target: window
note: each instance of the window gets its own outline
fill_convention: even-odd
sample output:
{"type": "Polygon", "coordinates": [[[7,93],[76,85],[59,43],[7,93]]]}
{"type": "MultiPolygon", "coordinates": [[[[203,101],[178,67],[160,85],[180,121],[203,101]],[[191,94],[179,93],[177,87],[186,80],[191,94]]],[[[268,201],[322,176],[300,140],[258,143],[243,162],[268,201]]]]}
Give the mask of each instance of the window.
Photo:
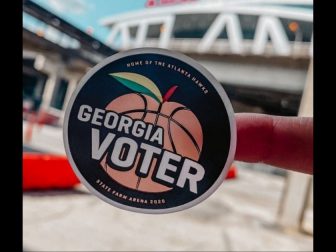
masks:
{"type": "Polygon", "coordinates": [[[253,40],[254,38],[257,25],[258,21],[258,16],[252,15],[238,15],[239,20],[243,35],[243,38],[246,40],[253,40]]]}
{"type": "Polygon", "coordinates": [[[24,74],[23,77],[23,99],[28,98],[32,99],[34,97],[34,93],[36,85],[38,81],[38,78],[35,76],[28,75],[24,74]]]}
{"type": "Polygon", "coordinates": [[[23,99],[26,100],[30,100],[32,101],[37,100],[41,100],[42,98],[43,93],[47,77],[45,74],[32,70],[27,67],[24,67],[23,72],[23,76],[22,80],[23,82],[22,87],[22,91],[23,99]]]}
{"type": "Polygon", "coordinates": [[[148,26],[147,38],[159,38],[160,36],[162,24],[152,24],[148,26]]]}
{"type": "Polygon", "coordinates": [[[282,18],[280,18],[280,20],[288,37],[289,41],[294,41],[296,40],[302,42],[310,42],[311,40],[313,29],[312,23],[308,22],[301,21],[288,19],[282,18]],[[296,28],[296,30],[291,29],[291,25],[293,24],[297,24],[292,28],[296,28]]]}
{"type": "Polygon", "coordinates": [[[190,14],[176,15],[175,24],[174,23],[173,33],[173,37],[178,38],[202,38],[214,21],[217,16],[217,14],[210,13],[208,14],[190,14]]]}
{"type": "Polygon", "coordinates": [[[64,79],[61,79],[56,86],[51,102],[51,107],[53,107],[57,109],[62,110],[64,103],[65,97],[68,87],[68,80],[64,79]]]}

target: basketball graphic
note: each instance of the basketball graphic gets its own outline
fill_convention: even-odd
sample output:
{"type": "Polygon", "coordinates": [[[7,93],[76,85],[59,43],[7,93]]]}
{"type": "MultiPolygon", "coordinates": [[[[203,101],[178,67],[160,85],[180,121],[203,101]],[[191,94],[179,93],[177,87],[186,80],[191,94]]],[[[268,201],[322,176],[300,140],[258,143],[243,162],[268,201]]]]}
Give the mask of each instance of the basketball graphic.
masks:
{"type": "MultiPolygon", "coordinates": [[[[127,72],[110,74],[120,82],[132,90],[137,91],[141,88],[144,93],[133,93],[124,95],[117,98],[108,104],[105,110],[109,111],[113,111],[123,115],[126,115],[134,119],[139,119],[155,126],[162,126],[164,134],[163,143],[163,148],[170,151],[189,158],[198,161],[202,149],[203,139],[202,128],[197,118],[190,110],[180,103],[169,101],[178,87],[174,85],[168,89],[167,93],[162,97],[158,88],[151,80],[141,75],[127,72]]],[[[146,178],[142,178],[136,175],[135,171],[138,165],[140,155],[136,156],[136,161],[132,169],[126,172],[115,169],[109,165],[106,157],[111,153],[107,153],[101,164],[103,168],[109,175],[113,179],[126,187],[146,192],[161,192],[170,190],[171,188],[160,184],[152,180],[153,171],[157,160],[153,160],[148,176],[146,178]]]]}
{"type": "Polygon", "coordinates": [[[231,104],[223,88],[213,76],[196,61],[184,55],[167,50],[155,48],[142,48],[117,53],[106,59],[88,72],[82,79],[70,99],[64,117],[63,135],[66,154],[75,173],[81,182],[95,195],[104,201],[116,207],[135,212],[155,214],[175,212],[189,208],[205,200],[222,184],[234,158],[236,139],[236,128],[231,104]]]}

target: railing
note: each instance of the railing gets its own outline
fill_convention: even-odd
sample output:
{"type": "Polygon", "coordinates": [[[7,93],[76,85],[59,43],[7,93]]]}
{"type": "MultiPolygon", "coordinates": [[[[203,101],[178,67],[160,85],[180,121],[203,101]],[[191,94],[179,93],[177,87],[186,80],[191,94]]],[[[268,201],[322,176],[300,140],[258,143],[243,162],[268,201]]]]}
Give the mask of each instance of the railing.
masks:
{"type": "MultiPolygon", "coordinates": [[[[171,39],[169,42],[169,49],[179,51],[185,53],[194,53],[220,54],[236,54],[231,50],[229,41],[225,39],[217,39],[209,49],[205,52],[199,52],[198,47],[201,41],[200,39],[171,39]]],[[[290,56],[296,58],[296,57],[303,58],[308,58],[311,53],[312,48],[310,42],[289,42],[290,46],[290,56]]],[[[253,41],[245,40],[242,45],[243,52],[238,54],[243,56],[250,55],[255,55],[253,52],[253,41]]],[[[275,48],[271,42],[268,42],[265,47],[263,54],[265,56],[273,56],[275,48]]],[[[147,39],[142,46],[147,47],[159,47],[159,39],[147,39]]]]}

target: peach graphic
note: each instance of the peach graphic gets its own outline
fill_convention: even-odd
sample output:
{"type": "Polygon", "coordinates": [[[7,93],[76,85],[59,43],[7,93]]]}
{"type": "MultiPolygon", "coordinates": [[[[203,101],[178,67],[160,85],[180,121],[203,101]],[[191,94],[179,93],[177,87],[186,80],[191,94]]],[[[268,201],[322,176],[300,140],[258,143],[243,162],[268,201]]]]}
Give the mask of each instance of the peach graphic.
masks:
{"type": "MultiPolygon", "coordinates": [[[[108,104],[105,109],[116,112],[122,115],[126,115],[134,119],[139,119],[145,122],[153,124],[162,127],[164,132],[163,141],[163,148],[170,151],[193,160],[198,161],[202,150],[203,140],[203,135],[201,125],[193,112],[180,103],[168,101],[178,87],[176,86],[171,87],[163,97],[155,84],[149,79],[139,74],[122,72],[110,74],[117,80],[135,92],[121,96],[115,99],[108,104]]],[[[113,180],[126,187],[145,192],[162,192],[170,190],[172,188],[159,184],[151,179],[157,159],[153,159],[147,178],[138,177],[135,172],[139,162],[140,154],[137,155],[134,166],[128,171],[121,171],[114,169],[107,164],[105,156],[101,162],[101,166],[113,180]]]]}

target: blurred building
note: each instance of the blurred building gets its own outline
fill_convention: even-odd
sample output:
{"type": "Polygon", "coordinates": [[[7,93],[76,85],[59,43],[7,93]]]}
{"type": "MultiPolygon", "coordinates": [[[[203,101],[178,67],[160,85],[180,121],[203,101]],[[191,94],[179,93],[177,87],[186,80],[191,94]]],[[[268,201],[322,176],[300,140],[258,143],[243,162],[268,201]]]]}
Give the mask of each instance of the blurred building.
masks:
{"type": "Polygon", "coordinates": [[[313,0],[209,0],[205,1],[187,0],[148,0],[144,9],[103,18],[101,24],[109,28],[111,32],[107,38],[106,43],[116,50],[122,50],[139,47],[159,47],[171,49],[185,53],[195,59],[208,69],[223,85],[233,103],[236,112],[245,111],[254,111],[282,115],[297,115],[309,63],[312,57],[313,15],[313,0]]]}
{"type": "Polygon", "coordinates": [[[93,66],[105,58],[115,53],[116,51],[67,22],[58,16],[48,11],[35,3],[31,1],[23,1],[23,95],[24,117],[26,111],[41,109],[43,115],[41,119],[44,123],[53,124],[58,124],[62,123],[65,106],[81,77],[93,66]]]}
{"type": "Polygon", "coordinates": [[[196,59],[210,71],[224,86],[232,102],[236,112],[251,111],[283,115],[297,115],[307,71],[312,55],[313,15],[313,2],[309,0],[212,0],[208,1],[184,0],[148,0],[144,9],[103,18],[100,23],[109,28],[110,32],[105,44],[90,36],[90,31],[84,32],[52,13],[31,1],[24,1],[23,8],[23,90],[24,104],[26,108],[39,106],[50,115],[45,119],[47,123],[61,123],[66,103],[79,80],[90,67],[118,51],[139,47],[161,47],[180,51],[196,59]]]}

